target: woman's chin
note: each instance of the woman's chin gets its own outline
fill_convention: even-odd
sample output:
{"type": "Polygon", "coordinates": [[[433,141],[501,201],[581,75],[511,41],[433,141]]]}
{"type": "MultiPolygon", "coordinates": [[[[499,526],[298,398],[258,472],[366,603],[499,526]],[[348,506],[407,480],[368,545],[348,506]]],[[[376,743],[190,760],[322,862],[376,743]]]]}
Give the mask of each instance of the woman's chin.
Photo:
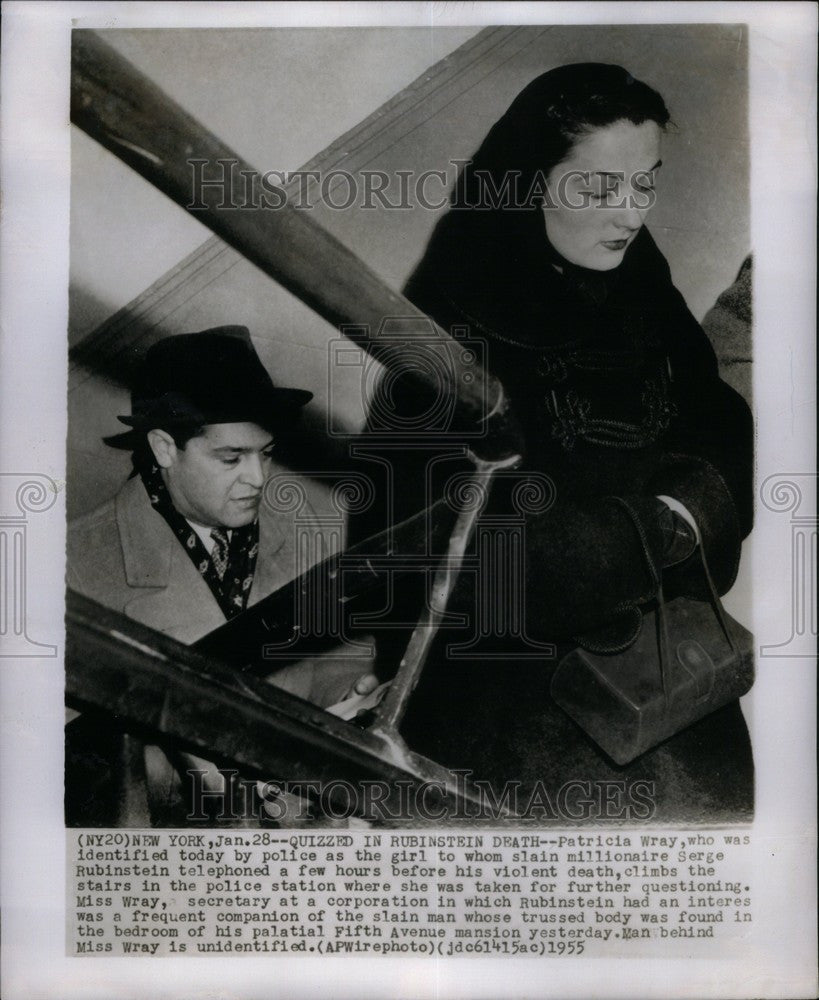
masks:
{"type": "Polygon", "coordinates": [[[626,251],[628,247],[628,243],[621,248],[616,249],[607,247],[601,244],[589,258],[589,262],[583,265],[591,270],[608,271],[615,269],[622,263],[626,251]]]}
{"type": "Polygon", "coordinates": [[[576,255],[562,254],[568,262],[584,269],[604,272],[617,268],[622,262],[629,243],[618,249],[609,248],[601,244],[596,247],[591,251],[576,255]]]}

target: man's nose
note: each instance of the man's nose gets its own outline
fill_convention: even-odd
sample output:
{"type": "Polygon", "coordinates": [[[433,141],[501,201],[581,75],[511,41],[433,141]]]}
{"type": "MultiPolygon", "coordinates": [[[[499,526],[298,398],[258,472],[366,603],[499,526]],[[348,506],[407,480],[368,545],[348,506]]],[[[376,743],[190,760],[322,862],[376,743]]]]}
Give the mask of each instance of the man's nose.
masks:
{"type": "Polygon", "coordinates": [[[266,478],[262,456],[257,454],[249,454],[245,456],[242,468],[242,481],[261,490],[266,478]]]}

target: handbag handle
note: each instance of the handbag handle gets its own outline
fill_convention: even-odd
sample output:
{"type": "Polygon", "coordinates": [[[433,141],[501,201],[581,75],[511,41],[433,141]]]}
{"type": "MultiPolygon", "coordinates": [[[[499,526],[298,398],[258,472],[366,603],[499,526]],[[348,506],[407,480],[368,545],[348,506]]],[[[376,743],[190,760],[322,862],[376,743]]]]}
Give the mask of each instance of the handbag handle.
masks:
{"type": "MultiPolygon", "coordinates": [[[[668,648],[669,643],[663,586],[662,571],[655,563],[640,519],[629,503],[621,497],[614,496],[610,498],[623,507],[634,527],[640,541],[644,557],[656,590],[657,604],[657,617],[660,676],[664,700],[667,707],[670,702],[669,665],[671,661],[668,648]]],[[[728,625],[723,607],[709,568],[704,548],[699,530],[695,522],[697,541],[697,550],[710,597],[710,603],[731,650],[735,657],[739,655],[735,640],[728,625]]]]}

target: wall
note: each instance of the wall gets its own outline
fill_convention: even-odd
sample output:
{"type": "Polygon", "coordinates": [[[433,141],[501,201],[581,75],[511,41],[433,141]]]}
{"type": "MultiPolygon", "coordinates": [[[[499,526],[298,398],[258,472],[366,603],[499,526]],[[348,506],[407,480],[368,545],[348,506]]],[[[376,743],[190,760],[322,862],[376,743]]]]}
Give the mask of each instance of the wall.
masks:
{"type": "MultiPolygon", "coordinates": [[[[118,30],[98,32],[107,42],[248,161],[262,169],[296,170],[479,30],[473,28],[415,29],[118,30]]],[[[210,236],[210,231],[176,206],[108,152],[75,127],[72,138],[70,342],[74,343],[151,285],[210,236]]]]}

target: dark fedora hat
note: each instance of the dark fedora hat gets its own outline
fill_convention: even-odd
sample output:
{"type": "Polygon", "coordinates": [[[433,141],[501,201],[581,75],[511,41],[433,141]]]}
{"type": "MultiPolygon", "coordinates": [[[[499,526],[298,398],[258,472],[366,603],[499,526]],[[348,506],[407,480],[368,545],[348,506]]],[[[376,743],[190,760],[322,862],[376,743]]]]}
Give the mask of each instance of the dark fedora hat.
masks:
{"type": "Polygon", "coordinates": [[[303,406],[312,399],[312,393],[306,390],[276,387],[255,351],[247,328],[242,326],[223,326],[199,332],[168,337],[153,344],[147,352],[131,392],[131,414],[117,417],[133,430],[104,439],[112,447],[133,448],[144,432],[156,428],[170,430],[222,423],[251,422],[271,431],[287,426],[303,406]]]}

